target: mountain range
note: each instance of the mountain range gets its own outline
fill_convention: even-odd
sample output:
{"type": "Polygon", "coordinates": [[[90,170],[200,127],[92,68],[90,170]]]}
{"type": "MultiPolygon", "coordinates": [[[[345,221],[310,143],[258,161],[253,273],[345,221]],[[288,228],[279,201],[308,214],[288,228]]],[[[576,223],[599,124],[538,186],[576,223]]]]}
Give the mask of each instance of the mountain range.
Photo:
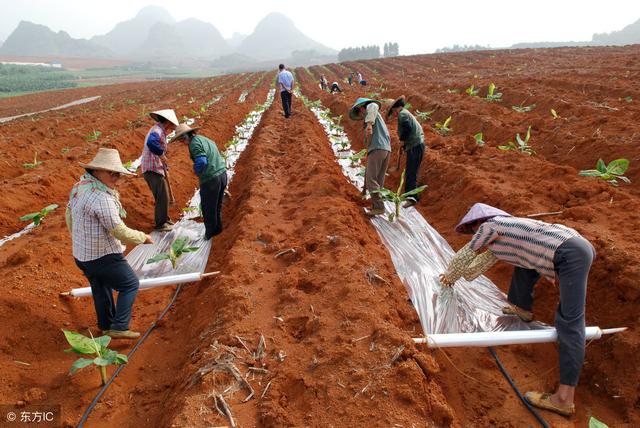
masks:
{"type": "Polygon", "coordinates": [[[23,56],[64,56],[68,57],[125,59],[138,61],[173,62],[180,60],[196,60],[213,61],[222,57],[242,58],[243,64],[268,60],[283,60],[294,56],[299,57],[301,52],[308,57],[335,56],[337,52],[304,35],[287,16],[279,13],[271,13],[260,21],[252,34],[246,36],[236,33],[229,39],[225,39],[216,27],[209,23],[193,18],[177,22],[166,9],[156,6],[146,6],[132,19],[116,24],[114,28],[106,34],[94,36],[90,40],[72,38],[64,31],[55,32],[43,25],[22,21],[0,47],[0,55],[23,56]]]}

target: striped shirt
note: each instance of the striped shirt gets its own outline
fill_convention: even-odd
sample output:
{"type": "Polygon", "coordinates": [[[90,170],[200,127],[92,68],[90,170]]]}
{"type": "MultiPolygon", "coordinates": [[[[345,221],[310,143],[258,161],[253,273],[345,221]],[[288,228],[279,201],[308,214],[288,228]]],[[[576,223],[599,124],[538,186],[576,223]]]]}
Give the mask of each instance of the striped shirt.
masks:
{"type": "Polygon", "coordinates": [[[143,173],[150,171],[164,176],[164,170],[162,162],[159,156],[151,152],[147,144],[151,134],[158,134],[160,146],[166,155],[167,146],[166,135],[164,128],[160,124],[156,123],[151,128],[146,136],[141,159],[141,168],[143,173]]]}
{"type": "Polygon", "coordinates": [[[126,247],[110,233],[124,222],[121,219],[115,197],[108,193],[98,189],[89,189],[79,193],[69,201],[69,207],[71,211],[73,255],[77,260],[84,262],[94,260],[109,254],[122,253],[126,247]]]}
{"type": "Polygon", "coordinates": [[[535,270],[542,275],[549,278],[555,278],[554,258],[557,248],[569,239],[580,236],[576,230],[557,224],[551,224],[526,218],[499,216],[482,223],[469,244],[471,250],[477,253],[485,247],[498,259],[523,268],[535,270]]]}

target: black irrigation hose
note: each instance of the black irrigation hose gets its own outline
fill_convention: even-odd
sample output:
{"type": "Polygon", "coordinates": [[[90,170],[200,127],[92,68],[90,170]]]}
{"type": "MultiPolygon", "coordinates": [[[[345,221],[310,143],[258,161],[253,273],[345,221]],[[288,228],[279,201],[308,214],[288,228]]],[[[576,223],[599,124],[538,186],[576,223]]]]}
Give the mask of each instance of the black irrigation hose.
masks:
{"type": "Polygon", "coordinates": [[[500,370],[505,378],[509,383],[518,396],[522,402],[544,428],[550,428],[550,426],[545,420],[524,397],[519,390],[502,364],[497,355],[492,347],[488,347],[489,351],[495,360],[500,370]]]}
{"type": "MultiPolygon", "coordinates": [[[[83,427],[88,417],[95,406],[111,384],[127,364],[123,364],[118,366],[116,370],[110,378],[97,394],[91,403],[85,411],[82,417],[75,428],[79,428],[83,427]]],[[[172,299],[157,319],[145,332],[136,343],[128,355],[129,361],[139,347],[149,335],[151,332],[164,317],[173,304],[174,304],[181,289],[182,285],[178,285],[172,299]]]]}

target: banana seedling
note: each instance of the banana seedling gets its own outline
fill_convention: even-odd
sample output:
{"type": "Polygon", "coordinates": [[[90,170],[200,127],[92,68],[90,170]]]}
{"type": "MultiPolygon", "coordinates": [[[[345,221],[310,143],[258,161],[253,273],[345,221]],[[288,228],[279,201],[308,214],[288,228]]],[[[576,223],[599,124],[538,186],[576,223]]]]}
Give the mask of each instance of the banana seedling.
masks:
{"type": "Polygon", "coordinates": [[[367,152],[367,150],[366,149],[362,149],[362,150],[349,156],[348,158],[351,162],[351,166],[356,166],[360,160],[361,161],[363,159],[367,152]]]}
{"type": "Polygon", "coordinates": [[[27,214],[20,217],[20,221],[26,221],[33,220],[34,226],[39,226],[47,215],[59,207],[57,204],[51,204],[42,209],[41,211],[27,214]]]}
{"type": "Polygon", "coordinates": [[[85,137],[86,141],[90,142],[94,142],[98,140],[102,133],[99,131],[94,130],[92,133],[85,137]]]}
{"type": "Polygon", "coordinates": [[[34,155],[34,159],[33,163],[23,163],[23,168],[28,169],[33,169],[37,167],[43,163],[42,161],[38,161],[37,158],[37,153],[36,151],[34,155]]]}
{"type": "Polygon", "coordinates": [[[521,138],[519,132],[516,136],[516,143],[510,141],[505,145],[498,146],[498,149],[505,151],[511,151],[509,150],[518,151],[530,155],[535,155],[536,151],[528,144],[531,134],[531,126],[529,126],[524,140],[521,138]]]}
{"type": "Polygon", "coordinates": [[[487,95],[485,99],[491,102],[499,102],[501,101],[502,93],[494,91],[498,88],[497,87],[493,82],[489,85],[487,95]]]}
{"type": "Polygon", "coordinates": [[[237,147],[240,142],[237,137],[234,136],[234,137],[225,144],[225,148],[228,150],[230,149],[236,151],[237,151],[237,147]]]}
{"type": "Polygon", "coordinates": [[[78,370],[91,365],[94,365],[99,368],[102,384],[105,385],[107,381],[107,376],[106,367],[110,365],[118,365],[128,363],[128,358],[126,355],[117,353],[116,351],[108,348],[111,338],[110,336],[106,335],[94,338],[89,330],[90,338],[78,333],[73,332],[66,330],[62,330],[71,348],[65,350],[64,352],[72,352],[81,355],[87,355],[96,356],[93,358],[79,358],[74,362],[69,371],[70,376],[75,374],[78,370]]]}
{"type": "Polygon", "coordinates": [[[551,108],[550,111],[551,114],[553,118],[553,120],[559,119],[561,118],[559,114],[557,113],[555,109],[551,108]]]}
{"type": "Polygon", "coordinates": [[[485,144],[484,140],[483,139],[483,134],[484,133],[480,132],[474,135],[474,137],[475,141],[478,146],[484,146],[485,144]]]}
{"type": "Polygon", "coordinates": [[[378,193],[383,200],[393,202],[395,205],[395,212],[389,214],[388,219],[391,222],[400,217],[400,208],[402,203],[426,189],[426,185],[421,186],[405,193],[401,193],[404,185],[406,170],[403,170],[398,188],[396,192],[385,188],[377,189],[372,192],[378,193]]]}
{"type": "Polygon", "coordinates": [[[431,120],[431,115],[435,112],[435,108],[434,110],[423,112],[416,110],[416,116],[419,122],[423,123],[429,120],[431,120]]]}
{"type": "Polygon", "coordinates": [[[150,264],[158,262],[165,260],[170,260],[171,263],[174,270],[176,269],[179,260],[184,253],[193,252],[197,251],[200,247],[188,247],[187,245],[190,238],[183,236],[175,239],[170,248],[169,252],[163,253],[159,253],[147,260],[146,264],[150,264]]]}
{"type": "Polygon", "coordinates": [[[512,106],[512,109],[517,112],[522,113],[524,113],[532,111],[536,106],[536,104],[528,105],[529,106],[524,106],[524,101],[518,106],[512,106]]]}
{"type": "Polygon", "coordinates": [[[579,176],[595,177],[599,178],[617,187],[617,178],[628,184],[631,182],[628,178],[622,175],[625,173],[629,165],[629,160],[625,159],[619,159],[611,161],[607,166],[602,159],[599,159],[596,165],[596,169],[590,170],[583,170],[579,172],[579,176]]]}
{"type": "Polygon", "coordinates": [[[479,88],[475,88],[474,85],[472,85],[466,89],[465,92],[470,96],[474,97],[478,96],[479,90],[479,88]]]}
{"type": "Polygon", "coordinates": [[[452,118],[450,115],[443,123],[437,122],[435,125],[435,127],[440,134],[443,135],[447,135],[448,133],[452,131],[452,129],[448,127],[450,123],[452,118]]]}

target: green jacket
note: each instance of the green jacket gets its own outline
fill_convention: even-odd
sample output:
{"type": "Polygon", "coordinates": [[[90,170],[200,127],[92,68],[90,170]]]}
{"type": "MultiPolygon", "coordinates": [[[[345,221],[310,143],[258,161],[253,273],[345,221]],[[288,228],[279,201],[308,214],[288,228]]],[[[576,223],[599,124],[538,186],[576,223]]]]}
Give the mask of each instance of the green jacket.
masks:
{"type": "Polygon", "coordinates": [[[420,124],[412,114],[407,109],[403,108],[398,112],[398,128],[397,130],[399,139],[403,142],[403,146],[406,152],[407,151],[412,148],[420,145],[424,145],[424,133],[420,124]]]}
{"type": "Polygon", "coordinates": [[[200,183],[204,183],[221,174],[226,172],[226,163],[224,159],[220,154],[214,142],[207,138],[200,135],[195,135],[191,140],[189,144],[189,150],[191,159],[195,162],[196,157],[204,156],[207,160],[207,164],[203,172],[198,175],[200,183]]]}

